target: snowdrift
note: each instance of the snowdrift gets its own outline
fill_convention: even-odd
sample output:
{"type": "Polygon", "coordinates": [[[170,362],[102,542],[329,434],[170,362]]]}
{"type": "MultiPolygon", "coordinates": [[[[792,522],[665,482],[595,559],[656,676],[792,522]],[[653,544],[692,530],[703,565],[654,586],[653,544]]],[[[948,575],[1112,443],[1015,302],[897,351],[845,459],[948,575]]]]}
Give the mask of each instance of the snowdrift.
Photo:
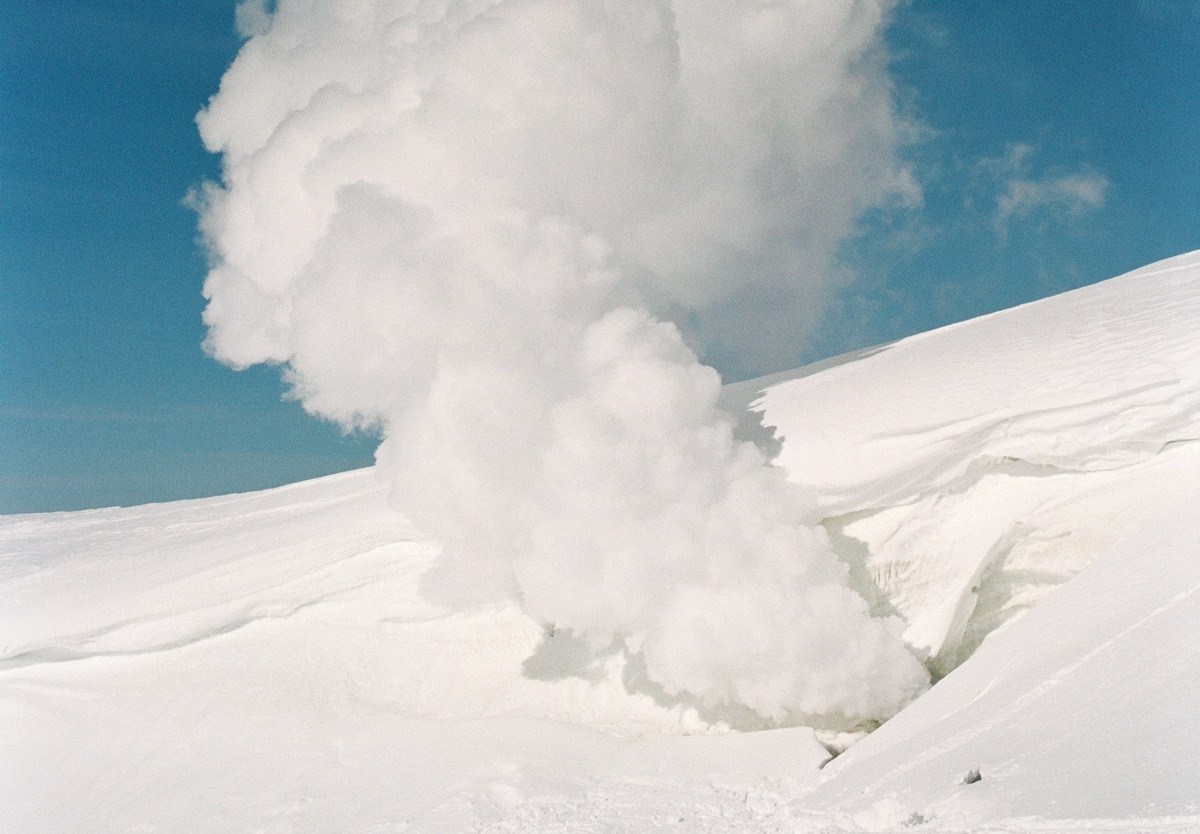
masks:
{"type": "Polygon", "coordinates": [[[784,375],[726,387],[725,400],[794,480],[815,492],[822,522],[875,612],[902,615],[909,645],[942,678],[927,694],[831,762],[828,750],[848,743],[801,727],[730,733],[737,716],[717,716],[655,690],[621,654],[594,656],[567,635],[547,633],[512,603],[456,614],[422,599],[418,583],[439,553],[386,503],[386,489],[368,469],[259,493],[160,505],[0,518],[0,831],[509,831],[1200,830],[1200,450],[1200,255],[1191,253],[1104,283],[784,375]]]}
{"type": "Polygon", "coordinates": [[[1200,467],[1196,440],[1200,435],[1200,303],[1196,291],[1196,255],[1184,255],[1093,286],[906,339],[789,381],[731,386],[725,395],[732,408],[750,400],[751,430],[769,431],[779,450],[776,459],[792,479],[811,488],[844,559],[858,568],[859,588],[883,610],[898,610],[908,621],[906,639],[942,674],[956,666],[989,634],[1108,550],[1120,537],[1144,526],[1181,492],[1193,489],[1200,467]]]}

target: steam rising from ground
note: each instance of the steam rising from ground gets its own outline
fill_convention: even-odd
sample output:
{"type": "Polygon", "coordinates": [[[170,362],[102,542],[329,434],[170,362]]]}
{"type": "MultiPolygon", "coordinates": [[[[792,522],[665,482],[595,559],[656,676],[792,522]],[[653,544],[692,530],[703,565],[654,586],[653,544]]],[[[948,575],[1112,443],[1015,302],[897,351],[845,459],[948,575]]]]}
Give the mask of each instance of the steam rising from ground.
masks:
{"type": "Polygon", "coordinates": [[[516,595],[532,615],[580,634],[598,649],[616,643],[643,655],[649,676],[670,693],[687,693],[709,704],[741,704],[777,721],[824,715],[835,721],[887,717],[921,689],[925,672],[903,647],[898,622],[870,618],[799,494],[753,445],[734,441],[731,420],[715,407],[721,381],[658,314],[688,310],[700,322],[723,310],[732,326],[701,332],[711,342],[739,343],[737,314],[765,304],[789,312],[803,331],[833,283],[833,253],[864,208],[888,198],[904,185],[891,156],[895,130],[886,77],[877,67],[878,2],[649,2],[645,0],[283,0],[271,15],[262,4],[244,4],[239,17],[252,35],[199,120],[206,146],[225,155],[224,183],[201,197],[201,224],[214,260],[205,287],[210,351],[232,366],[280,362],[306,409],[345,425],[382,427],[379,461],[401,509],[446,544],[436,589],[464,601],[516,595]]]}

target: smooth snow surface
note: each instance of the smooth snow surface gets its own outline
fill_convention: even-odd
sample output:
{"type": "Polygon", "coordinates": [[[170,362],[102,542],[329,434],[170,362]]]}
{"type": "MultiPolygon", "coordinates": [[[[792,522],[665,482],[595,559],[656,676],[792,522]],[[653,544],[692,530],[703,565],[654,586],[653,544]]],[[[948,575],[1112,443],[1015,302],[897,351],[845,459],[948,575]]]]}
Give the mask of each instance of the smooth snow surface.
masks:
{"type": "MultiPolygon", "coordinates": [[[[1193,492],[1200,469],[1200,298],[1195,253],[1161,262],[1110,281],[903,340],[817,373],[770,386],[750,406],[783,443],[776,460],[793,480],[811,488],[844,559],[859,568],[860,589],[884,611],[897,611],[908,620],[906,639],[942,673],[956,667],[984,637],[1108,550],[1118,537],[1142,527],[1181,492],[1193,492]]],[[[744,382],[725,397],[751,397],[763,387],[744,382]]]]}
{"type": "Polygon", "coordinates": [[[879,611],[903,615],[909,640],[945,678],[900,714],[831,762],[813,731],[800,727],[737,733],[737,715],[715,715],[662,695],[622,653],[596,655],[569,634],[548,634],[513,603],[454,613],[422,598],[418,581],[439,556],[385,501],[387,489],[369,469],[259,493],[152,506],[0,518],[0,832],[776,831],[1200,831],[1200,410],[1200,256],[1193,253],[1092,287],[917,337],[797,374],[726,388],[727,403],[755,403],[743,431],[765,437],[774,425],[777,462],[816,494],[824,524],[858,587],[879,611]]]}

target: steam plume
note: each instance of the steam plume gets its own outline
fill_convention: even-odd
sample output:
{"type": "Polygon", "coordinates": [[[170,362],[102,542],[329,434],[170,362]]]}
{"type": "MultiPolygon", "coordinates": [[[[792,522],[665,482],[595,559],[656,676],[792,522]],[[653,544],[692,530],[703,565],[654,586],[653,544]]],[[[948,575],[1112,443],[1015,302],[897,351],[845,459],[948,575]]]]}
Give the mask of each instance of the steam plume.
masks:
{"type": "Polygon", "coordinates": [[[207,147],[224,155],[224,183],[206,189],[200,219],[215,264],[206,280],[208,349],[233,367],[279,362],[308,411],[346,425],[382,428],[378,462],[400,508],[445,543],[438,587],[462,600],[516,595],[532,615],[583,635],[598,648],[618,641],[644,657],[649,675],[669,692],[748,707],[776,721],[819,715],[857,719],[889,716],[925,683],[924,671],[902,646],[898,622],[870,618],[797,491],[752,445],[734,441],[730,419],[715,407],[721,382],[661,315],[684,310],[710,325],[699,337],[737,345],[739,330],[713,327],[715,309],[737,324],[740,299],[809,298],[786,305],[803,331],[834,281],[833,253],[863,208],[887,198],[898,182],[892,151],[895,129],[886,82],[875,57],[883,3],[593,0],[282,0],[271,14],[262,3],[242,5],[249,39],[198,122],[207,147]]]}

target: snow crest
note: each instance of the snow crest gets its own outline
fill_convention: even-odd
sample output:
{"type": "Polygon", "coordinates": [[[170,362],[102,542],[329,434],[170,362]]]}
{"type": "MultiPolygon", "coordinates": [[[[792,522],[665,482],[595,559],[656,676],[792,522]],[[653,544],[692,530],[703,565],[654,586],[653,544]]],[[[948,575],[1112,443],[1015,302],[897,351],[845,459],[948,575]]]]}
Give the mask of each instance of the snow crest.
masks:
{"type": "Polygon", "coordinates": [[[879,611],[898,611],[907,621],[905,637],[941,675],[956,667],[992,632],[1017,616],[1194,487],[1200,475],[1200,279],[1196,253],[1157,263],[1105,282],[897,342],[857,359],[794,380],[742,385],[740,393],[782,446],[775,461],[817,498],[817,510],[843,558],[853,564],[857,586],[879,611]]]}

